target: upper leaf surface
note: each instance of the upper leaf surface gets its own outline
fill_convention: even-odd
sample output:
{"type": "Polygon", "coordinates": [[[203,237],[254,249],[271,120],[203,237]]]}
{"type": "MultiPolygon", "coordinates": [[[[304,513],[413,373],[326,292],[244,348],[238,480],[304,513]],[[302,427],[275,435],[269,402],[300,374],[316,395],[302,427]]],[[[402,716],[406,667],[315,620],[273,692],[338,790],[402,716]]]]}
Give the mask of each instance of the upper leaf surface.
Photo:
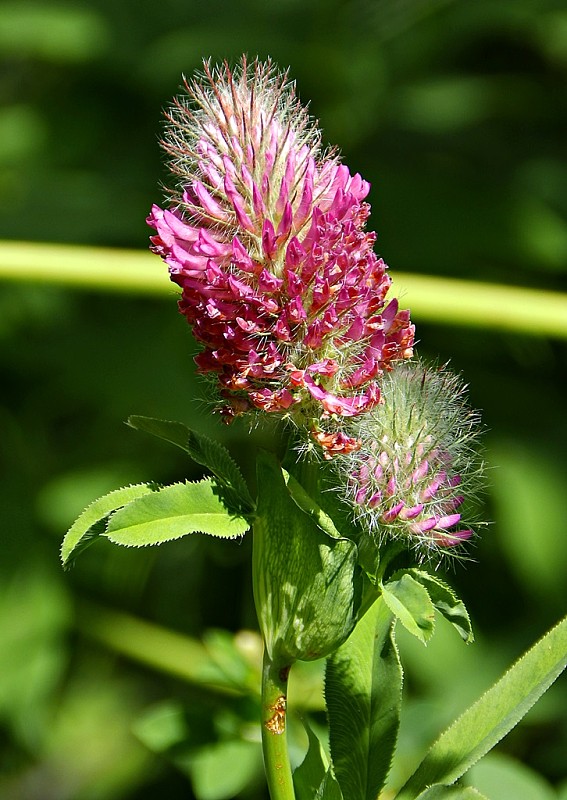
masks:
{"type": "Polygon", "coordinates": [[[113,511],[126,505],[138,498],[153,492],[152,486],[145,483],[130,486],[115,490],[91,503],[79,516],[68,531],[64,538],[61,550],[61,559],[64,566],[68,566],[71,559],[75,557],[99,536],[104,533],[106,520],[113,511]]]}
{"type": "Polygon", "coordinates": [[[286,483],[289,493],[299,508],[311,517],[322,531],[333,538],[341,538],[341,535],[330,516],[315,502],[295,478],[295,477],[283,469],[284,479],[286,483]]]}
{"type": "Polygon", "coordinates": [[[212,480],[206,479],[196,483],[180,483],[171,485],[136,500],[113,514],[109,521],[105,535],[112,541],[118,544],[135,547],[158,544],[196,532],[204,533],[224,538],[234,538],[245,533],[249,526],[247,519],[232,513],[228,510],[220,497],[216,486],[212,480]]]}

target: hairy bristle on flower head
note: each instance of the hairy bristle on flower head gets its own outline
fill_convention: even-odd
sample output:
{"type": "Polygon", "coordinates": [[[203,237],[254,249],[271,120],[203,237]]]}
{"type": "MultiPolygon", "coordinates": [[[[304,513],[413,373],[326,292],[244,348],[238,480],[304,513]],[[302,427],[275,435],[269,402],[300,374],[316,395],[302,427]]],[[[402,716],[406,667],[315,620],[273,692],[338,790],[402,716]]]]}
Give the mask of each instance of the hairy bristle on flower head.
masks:
{"type": "Polygon", "coordinates": [[[168,209],[153,206],[148,222],[157,232],[151,247],[167,262],[172,280],[182,288],[180,306],[203,350],[196,359],[200,372],[215,374],[228,416],[254,410],[283,414],[309,430],[327,455],[355,450],[359,442],[343,433],[339,420],[359,415],[380,403],[379,380],[385,371],[412,354],[414,331],[408,312],[386,298],[391,284],[385,263],[374,254],[375,233],[366,232],[368,183],[341,164],[335,153],[322,150],[320,130],[296,97],[294,85],[269,62],[242,62],[235,68],[205,64],[204,75],[188,83],[168,113],[164,147],[176,182],[168,209]]]}
{"type": "Polygon", "coordinates": [[[430,369],[417,362],[409,362],[390,373],[382,382],[383,404],[373,412],[351,422],[350,432],[362,442],[358,451],[335,462],[342,476],[346,499],[365,532],[374,538],[378,546],[387,539],[400,539],[415,547],[422,556],[446,548],[454,548],[472,537],[474,531],[463,520],[463,510],[482,482],[482,466],[476,448],[480,425],[479,415],[468,408],[464,398],[466,387],[459,378],[445,369],[430,369]]]}

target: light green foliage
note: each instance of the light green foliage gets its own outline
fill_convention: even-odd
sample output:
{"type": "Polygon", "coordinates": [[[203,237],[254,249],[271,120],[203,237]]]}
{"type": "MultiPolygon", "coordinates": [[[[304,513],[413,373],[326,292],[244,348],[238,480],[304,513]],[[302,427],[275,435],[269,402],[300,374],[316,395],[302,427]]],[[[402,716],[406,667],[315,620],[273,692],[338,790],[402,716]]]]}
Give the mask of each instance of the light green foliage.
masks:
{"type": "Polygon", "coordinates": [[[204,533],[223,538],[235,538],[245,533],[250,525],[246,520],[229,512],[219,496],[218,488],[212,480],[206,479],[196,483],[180,483],[171,485],[135,500],[113,514],[110,519],[104,535],[116,544],[136,547],[159,544],[196,532],[204,533]]]}
{"type": "Polygon", "coordinates": [[[145,483],[114,491],[95,501],[83,512],[70,529],[64,540],[61,553],[64,566],[97,537],[102,535],[117,544],[136,547],[159,544],[196,532],[224,538],[234,538],[243,534],[248,530],[249,524],[244,518],[230,512],[222,500],[222,490],[211,480],[205,479],[196,483],[179,483],[160,489],[145,483]]]}
{"type": "Polygon", "coordinates": [[[0,46],[4,52],[16,55],[20,57],[30,56],[43,59],[48,62],[66,62],[73,64],[91,60],[99,55],[109,42],[109,31],[101,14],[88,7],[69,7],[61,6],[56,3],[20,3],[11,1],[3,4],[0,20],[0,46]]]}
{"type": "Polygon", "coordinates": [[[333,538],[341,538],[341,535],[337,529],[333,520],[309,495],[295,478],[284,470],[283,472],[285,481],[291,497],[301,510],[310,516],[315,522],[319,528],[329,536],[333,538]]]}
{"type": "Polygon", "coordinates": [[[330,744],[334,770],[345,798],[352,800],[374,800],[387,779],[396,744],[401,702],[402,670],[393,636],[393,616],[383,600],[379,598],[359,622],[346,643],[329,657],[326,671],[325,694],[330,726],[330,744]]]}
{"type": "Polygon", "coordinates": [[[177,760],[179,766],[189,771],[192,780],[193,790],[198,800],[221,800],[236,796],[246,788],[254,778],[258,779],[262,761],[259,743],[240,740],[228,740],[198,749],[187,761],[177,760]]]}
{"type": "Polygon", "coordinates": [[[134,500],[152,492],[152,487],[148,484],[144,483],[115,490],[91,503],[73,524],[65,536],[61,550],[61,559],[64,566],[68,566],[71,559],[75,557],[105,531],[107,521],[111,513],[134,500]]]}
{"type": "Polygon", "coordinates": [[[262,757],[259,739],[249,735],[253,728],[253,713],[259,710],[253,704],[248,715],[243,709],[232,709],[216,710],[212,716],[201,709],[190,706],[184,708],[180,703],[166,702],[148,709],[135,724],[135,733],[148,748],[172,760],[180,771],[190,779],[195,797],[199,800],[220,800],[235,797],[248,786],[260,782],[262,775],[262,757]]]}
{"type": "Polygon", "coordinates": [[[397,795],[397,800],[414,800],[424,788],[435,783],[452,784],[493,747],[510,731],[567,666],[567,617],[532,647],[510,670],[450,727],[441,736],[430,749],[422,763],[397,795]]]}

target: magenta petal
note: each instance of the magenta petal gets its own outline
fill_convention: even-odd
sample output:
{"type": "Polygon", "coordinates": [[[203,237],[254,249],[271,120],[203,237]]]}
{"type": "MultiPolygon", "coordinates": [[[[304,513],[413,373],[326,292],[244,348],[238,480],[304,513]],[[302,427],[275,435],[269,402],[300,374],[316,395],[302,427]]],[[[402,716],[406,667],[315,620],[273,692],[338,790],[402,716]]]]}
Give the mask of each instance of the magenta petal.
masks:
{"type": "Polygon", "coordinates": [[[396,519],[404,506],[403,502],[400,502],[394,506],[390,509],[382,514],[381,519],[384,523],[389,523],[396,519]]]}
{"type": "Polygon", "coordinates": [[[277,250],[275,230],[272,223],[269,219],[265,219],[263,223],[262,236],[262,246],[265,256],[270,259],[273,259],[277,250]]]}
{"type": "Polygon", "coordinates": [[[435,527],[438,529],[442,529],[449,528],[455,525],[459,522],[461,518],[461,514],[456,513],[450,515],[444,516],[438,519],[435,527]]]}
{"type": "Polygon", "coordinates": [[[400,518],[405,520],[409,520],[413,519],[419,515],[423,510],[424,506],[422,503],[417,505],[410,508],[404,508],[400,513],[400,518]]]}
{"type": "Polygon", "coordinates": [[[285,241],[290,232],[293,220],[293,210],[290,202],[287,202],[285,206],[284,211],[276,232],[278,242],[285,241]]]}
{"type": "Polygon", "coordinates": [[[204,211],[213,217],[222,220],[227,220],[227,214],[200,181],[196,181],[192,187],[204,211]]]}

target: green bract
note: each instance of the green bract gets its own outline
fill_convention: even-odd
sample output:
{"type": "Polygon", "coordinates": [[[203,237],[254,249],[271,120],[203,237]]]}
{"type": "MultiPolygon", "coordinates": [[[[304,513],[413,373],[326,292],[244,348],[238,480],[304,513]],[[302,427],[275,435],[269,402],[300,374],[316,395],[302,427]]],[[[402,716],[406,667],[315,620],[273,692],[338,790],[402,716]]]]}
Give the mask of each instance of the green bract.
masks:
{"type": "Polygon", "coordinates": [[[336,649],[348,636],[355,624],[357,605],[358,583],[356,564],[356,546],[348,539],[331,537],[325,528],[317,524],[314,500],[310,511],[303,511],[289,493],[281,467],[273,457],[263,453],[258,460],[258,498],[253,547],[255,602],[261,629],[270,658],[283,663],[321,658],[336,649]]]}

